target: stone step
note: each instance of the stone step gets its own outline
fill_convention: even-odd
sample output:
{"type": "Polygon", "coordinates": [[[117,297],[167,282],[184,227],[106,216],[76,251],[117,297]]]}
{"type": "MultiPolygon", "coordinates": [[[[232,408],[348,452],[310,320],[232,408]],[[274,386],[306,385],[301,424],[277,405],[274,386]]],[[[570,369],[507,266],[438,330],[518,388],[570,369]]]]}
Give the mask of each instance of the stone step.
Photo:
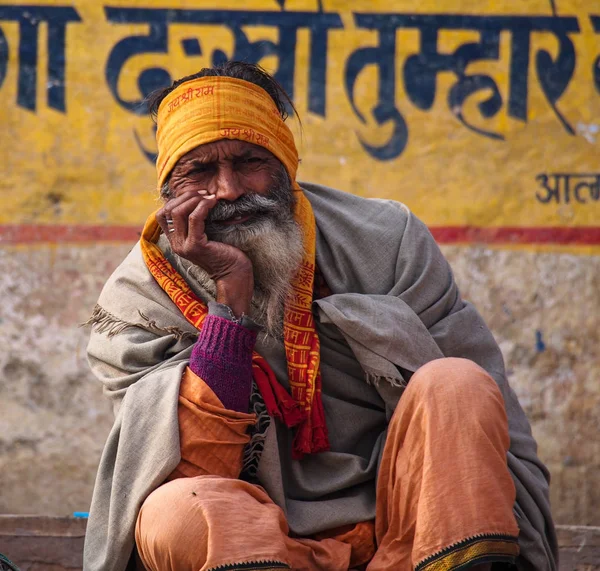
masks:
{"type": "Polygon", "coordinates": [[[83,518],[36,516],[0,515],[0,552],[7,557],[19,567],[21,571],[80,571],[82,567],[83,545],[87,519],[83,518]]]}
{"type": "MultiPolygon", "coordinates": [[[[82,556],[84,536],[87,520],[82,518],[35,516],[0,515],[0,551],[20,567],[21,571],[80,571],[82,567],[82,556]]],[[[559,571],[600,571],[600,527],[572,526],[557,526],[560,549],[560,562],[559,571]]]]}

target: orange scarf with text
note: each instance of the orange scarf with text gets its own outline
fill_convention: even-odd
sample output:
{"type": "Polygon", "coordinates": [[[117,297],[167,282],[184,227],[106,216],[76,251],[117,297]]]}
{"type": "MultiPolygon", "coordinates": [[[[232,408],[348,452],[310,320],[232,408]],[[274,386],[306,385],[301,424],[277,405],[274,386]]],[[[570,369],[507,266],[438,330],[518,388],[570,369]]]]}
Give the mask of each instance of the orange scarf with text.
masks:
{"type": "MultiPolygon", "coordinates": [[[[292,292],[284,307],[284,340],[291,396],[278,382],[266,359],[253,352],[253,376],[270,415],[280,419],[289,427],[297,426],[292,451],[294,459],[300,459],[306,454],[329,450],[329,445],[321,395],[321,388],[319,339],[315,329],[312,306],[315,265],[316,229],[312,208],[295,180],[298,158],[293,136],[270,97],[262,88],[246,81],[225,77],[205,77],[183,83],[167,95],[160,105],[157,116],[157,138],[159,154],[157,158],[158,188],[165,183],[173,167],[182,156],[199,145],[226,138],[248,141],[270,150],[284,165],[293,183],[296,198],[295,217],[303,231],[304,255],[298,271],[292,281],[292,292]]],[[[156,243],[161,231],[154,213],[147,219],[140,241],[145,263],[157,282],[191,324],[200,330],[208,309],[167,260],[156,243]]]]}

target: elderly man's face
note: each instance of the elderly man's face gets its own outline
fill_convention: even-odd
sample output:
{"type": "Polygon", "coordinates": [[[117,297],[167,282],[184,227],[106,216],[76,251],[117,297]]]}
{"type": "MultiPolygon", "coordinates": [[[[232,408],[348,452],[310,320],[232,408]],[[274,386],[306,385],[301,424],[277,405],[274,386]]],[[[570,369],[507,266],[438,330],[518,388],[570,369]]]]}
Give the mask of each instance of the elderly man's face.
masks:
{"type": "Polygon", "coordinates": [[[186,191],[206,190],[220,200],[234,201],[244,194],[253,193],[265,195],[273,184],[273,177],[281,170],[281,165],[274,155],[262,147],[243,141],[225,139],[200,146],[183,156],[173,169],[170,181],[170,188],[173,195],[177,196],[186,191]]]}
{"type": "Polygon", "coordinates": [[[294,198],[291,182],[284,167],[274,155],[262,147],[246,142],[234,140],[222,140],[200,146],[183,156],[173,169],[169,185],[169,193],[172,199],[185,193],[206,192],[217,197],[216,205],[207,214],[205,230],[210,239],[227,242],[244,249],[244,239],[249,233],[254,236],[259,229],[266,231],[273,227],[268,224],[280,225],[289,222],[293,215],[294,198]]]}
{"type": "MultiPolygon", "coordinates": [[[[304,250],[302,232],[293,215],[295,200],[292,183],[283,166],[276,157],[264,148],[243,141],[223,140],[198,147],[181,158],[173,170],[169,183],[169,193],[171,198],[203,191],[216,195],[217,201],[205,219],[204,231],[209,239],[231,245],[243,251],[252,262],[255,289],[251,314],[260,323],[265,325],[270,334],[280,337],[282,333],[282,318],[284,303],[290,291],[290,281],[301,261],[304,250]]],[[[188,271],[203,284],[203,273],[192,265],[188,271]]]]}

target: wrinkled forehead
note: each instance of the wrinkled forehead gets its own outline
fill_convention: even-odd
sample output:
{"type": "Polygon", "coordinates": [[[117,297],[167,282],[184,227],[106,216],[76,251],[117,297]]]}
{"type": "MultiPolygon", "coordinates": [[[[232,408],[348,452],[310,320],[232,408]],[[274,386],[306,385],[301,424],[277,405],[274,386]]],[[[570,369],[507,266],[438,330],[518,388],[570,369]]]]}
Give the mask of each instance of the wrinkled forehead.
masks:
{"type": "Polygon", "coordinates": [[[157,116],[157,143],[158,147],[157,168],[159,190],[167,179],[175,166],[185,155],[201,146],[226,140],[242,142],[263,148],[276,157],[284,166],[291,180],[295,181],[298,164],[298,155],[293,135],[269,95],[262,89],[246,81],[225,77],[204,77],[180,85],[165,97],[159,108],[157,116]]]}
{"type": "Polygon", "coordinates": [[[197,161],[205,163],[210,163],[241,160],[253,158],[257,158],[273,162],[273,164],[282,165],[281,161],[271,152],[267,149],[258,145],[240,140],[222,139],[195,147],[180,158],[175,165],[173,171],[188,163],[197,161]]]}

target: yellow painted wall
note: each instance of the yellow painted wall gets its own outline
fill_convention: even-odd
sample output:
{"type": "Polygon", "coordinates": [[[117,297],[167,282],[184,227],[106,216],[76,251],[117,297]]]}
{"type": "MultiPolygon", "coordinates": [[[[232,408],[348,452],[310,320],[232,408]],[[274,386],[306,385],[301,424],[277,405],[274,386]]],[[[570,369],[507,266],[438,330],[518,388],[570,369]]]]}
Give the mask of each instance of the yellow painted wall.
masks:
{"type": "MultiPolygon", "coordinates": [[[[600,171],[597,140],[600,133],[600,6],[596,1],[534,0],[506,3],[459,0],[398,2],[323,0],[321,8],[316,0],[181,1],[151,0],[112,0],[109,8],[94,0],[24,2],[14,4],[0,3],[0,126],[0,161],[2,165],[0,225],[28,224],[138,226],[156,204],[154,169],[145,153],[155,152],[153,123],[145,113],[138,114],[126,103],[143,99],[138,80],[167,81],[209,66],[216,54],[256,59],[268,69],[294,77],[293,95],[303,122],[303,131],[295,130],[302,159],[300,178],[320,182],[362,195],[394,198],[405,202],[432,227],[534,228],[526,243],[536,242],[535,228],[587,228],[586,249],[600,245],[600,171]],[[270,40],[276,51],[295,31],[298,39],[280,55],[254,56],[242,44],[270,40]],[[133,41],[147,42],[152,26],[156,38],[139,53],[126,58],[133,41]],[[47,70],[65,55],[64,79],[47,70]],[[420,43],[437,30],[437,54],[420,43]],[[326,26],[327,45],[318,46],[318,26],[326,26]],[[326,83],[318,81],[319,69],[326,63],[326,83]],[[565,193],[566,179],[555,174],[569,174],[569,198],[565,193]],[[57,38],[63,29],[66,37],[64,51],[57,38]],[[373,110],[379,105],[384,113],[378,122],[373,110]],[[559,188],[559,199],[543,187],[559,188]],[[312,75],[313,102],[308,102],[312,75]],[[385,44],[378,53],[367,49],[385,44]],[[39,40],[37,54],[31,38],[39,40]],[[123,55],[123,66],[113,58],[123,55]]],[[[556,241],[541,237],[547,247],[556,241]]]]}

